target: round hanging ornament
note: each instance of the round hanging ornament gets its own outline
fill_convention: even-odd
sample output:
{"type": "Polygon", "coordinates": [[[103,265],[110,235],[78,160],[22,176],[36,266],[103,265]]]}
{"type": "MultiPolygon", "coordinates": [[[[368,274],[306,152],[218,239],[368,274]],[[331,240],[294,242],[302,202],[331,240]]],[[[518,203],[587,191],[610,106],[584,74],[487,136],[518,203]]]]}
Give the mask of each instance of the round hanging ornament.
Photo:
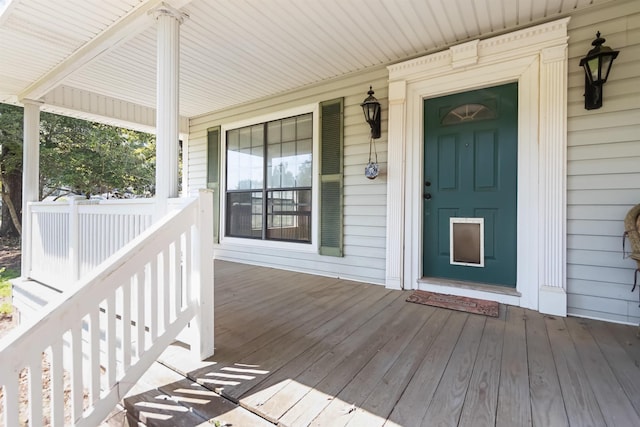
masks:
{"type": "Polygon", "coordinates": [[[377,151],[375,145],[375,141],[372,137],[370,140],[370,146],[369,159],[368,163],[365,168],[365,176],[369,179],[374,179],[378,176],[379,172],[379,166],[377,160],[377,151]],[[372,157],[372,149],[374,154],[374,157],[372,157]]]}

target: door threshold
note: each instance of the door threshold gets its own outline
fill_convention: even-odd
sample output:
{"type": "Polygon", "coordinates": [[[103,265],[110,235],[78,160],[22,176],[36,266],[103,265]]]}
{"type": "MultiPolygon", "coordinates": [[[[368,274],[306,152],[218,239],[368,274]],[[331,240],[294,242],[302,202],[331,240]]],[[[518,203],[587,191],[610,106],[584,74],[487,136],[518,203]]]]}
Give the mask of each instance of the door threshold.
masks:
{"type": "Polygon", "coordinates": [[[432,277],[423,277],[418,280],[418,289],[421,289],[421,285],[428,286],[433,289],[435,287],[442,287],[444,292],[444,288],[456,288],[469,290],[479,292],[483,292],[505,296],[516,297],[521,297],[521,293],[516,290],[518,289],[505,286],[494,285],[476,282],[472,282],[460,281],[448,279],[432,277]]]}

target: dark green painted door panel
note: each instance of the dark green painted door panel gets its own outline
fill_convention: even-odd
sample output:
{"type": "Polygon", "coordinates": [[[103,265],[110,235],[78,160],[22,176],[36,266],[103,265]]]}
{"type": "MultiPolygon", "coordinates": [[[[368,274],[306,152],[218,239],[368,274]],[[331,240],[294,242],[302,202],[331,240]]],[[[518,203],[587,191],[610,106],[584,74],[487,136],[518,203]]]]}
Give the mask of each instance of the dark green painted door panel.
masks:
{"type": "Polygon", "coordinates": [[[463,93],[424,101],[425,144],[424,155],[424,228],[423,276],[510,286],[516,284],[517,200],[517,83],[463,93]],[[484,218],[484,267],[450,264],[450,217],[484,218]]]}

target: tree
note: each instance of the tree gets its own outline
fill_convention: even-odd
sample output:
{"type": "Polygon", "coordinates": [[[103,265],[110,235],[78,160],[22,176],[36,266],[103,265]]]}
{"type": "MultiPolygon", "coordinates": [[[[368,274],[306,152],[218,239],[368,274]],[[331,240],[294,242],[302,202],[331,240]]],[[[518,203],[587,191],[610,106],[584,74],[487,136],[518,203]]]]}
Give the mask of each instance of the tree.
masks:
{"type": "MultiPolygon", "coordinates": [[[[89,197],[94,194],[119,192],[150,196],[154,193],[155,175],[155,136],[149,134],[42,112],[40,126],[40,199],[62,189],[89,197]]],[[[2,195],[2,222],[0,236],[19,236],[22,199],[23,108],[0,104],[0,172],[2,195]]]]}
{"type": "Polygon", "coordinates": [[[121,192],[126,190],[136,194],[152,194],[155,177],[155,137],[151,135],[91,122],[49,114],[43,114],[41,137],[41,168],[42,188],[50,192],[66,187],[75,193],[84,195],[88,198],[93,194],[109,193],[116,189],[121,192]]]}
{"type": "Polygon", "coordinates": [[[0,188],[2,204],[0,232],[0,236],[18,236],[20,232],[20,222],[22,207],[22,155],[23,115],[22,108],[0,103],[0,188]]]}

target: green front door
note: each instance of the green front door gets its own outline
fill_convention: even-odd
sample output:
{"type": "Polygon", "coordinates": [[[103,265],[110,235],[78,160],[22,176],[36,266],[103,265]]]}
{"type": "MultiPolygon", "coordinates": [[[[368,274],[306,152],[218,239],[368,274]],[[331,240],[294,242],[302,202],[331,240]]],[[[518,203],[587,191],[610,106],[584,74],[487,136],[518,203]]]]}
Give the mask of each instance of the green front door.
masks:
{"type": "Polygon", "coordinates": [[[424,151],[424,224],[423,276],[516,287],[517,198],[517,83],[505,85],[437,98],[424,101],[425,144],[424,151]]]}

